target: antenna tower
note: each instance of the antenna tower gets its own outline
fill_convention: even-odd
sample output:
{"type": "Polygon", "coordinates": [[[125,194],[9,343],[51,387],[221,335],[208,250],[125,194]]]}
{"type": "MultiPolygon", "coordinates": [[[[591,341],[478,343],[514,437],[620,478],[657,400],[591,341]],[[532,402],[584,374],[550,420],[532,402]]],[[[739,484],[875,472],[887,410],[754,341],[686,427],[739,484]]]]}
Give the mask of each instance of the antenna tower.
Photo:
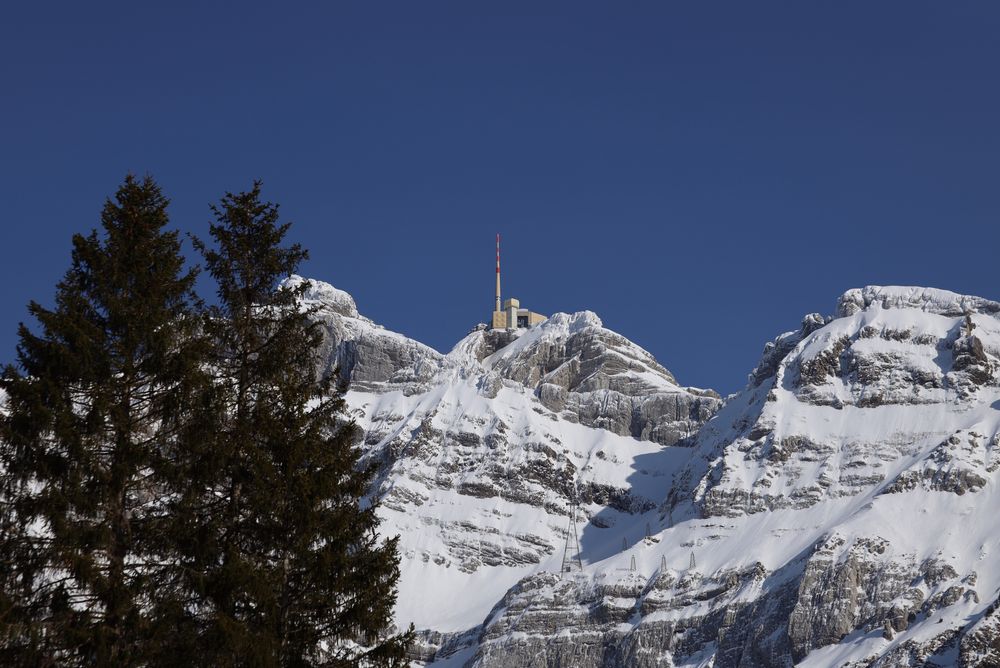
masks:
{"type": "Polygon", "coordinates": [[[501,299],[500,252],[500,235],[498,232],[496,239],[496,284],[495,307],[495,312],[500,312],[502,308],[501,299]]]}

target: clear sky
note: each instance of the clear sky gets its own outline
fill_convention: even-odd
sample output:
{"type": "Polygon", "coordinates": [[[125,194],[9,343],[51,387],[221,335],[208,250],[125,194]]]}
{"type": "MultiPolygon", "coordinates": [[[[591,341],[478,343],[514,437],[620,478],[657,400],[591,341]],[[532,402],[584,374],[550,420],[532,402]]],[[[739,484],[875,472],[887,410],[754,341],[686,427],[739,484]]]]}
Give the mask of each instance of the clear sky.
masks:
{"type": "Polygon", "coordinates": [[[1000,299],[1000,2],[412,2],[400,2],[255,3],[25,2],[4,4],[0,22],[0,361],[13,360],[16,327],[30,298],[50,304],[55,283],[68,266],[71,233],[96,227],[100,208],[128,171],[153,174],[172,200],[173,226],[204,235],[209,202],[260,177],[313,256],[303,272],[353,293],[363,314],[444,351],[493,309],[494,234],[503,233],[505,293],[540,313],[592,309],[611,327],[650,350],[681,382],[731,392],[742,387],[766,340],[797,326],[807,312],[830,313],[843,290],[868,284],[920,284],[1000,299]]]}

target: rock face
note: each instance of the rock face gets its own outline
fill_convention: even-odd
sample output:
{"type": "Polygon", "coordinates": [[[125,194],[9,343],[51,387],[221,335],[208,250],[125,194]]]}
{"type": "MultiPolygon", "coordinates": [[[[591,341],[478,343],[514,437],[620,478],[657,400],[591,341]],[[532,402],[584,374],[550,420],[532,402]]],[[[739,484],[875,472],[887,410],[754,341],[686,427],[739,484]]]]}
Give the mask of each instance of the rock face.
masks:
{"type": "Polygon", "coordinates": [[[572,315],[556,314],[541,328],[532,331],[486,358],[483,365],[502,377],[534,389],[541,403],[565,420],[608,430],[620,435],[671,445],[691,436],[718,408],[721,398],[713,391],[679,387],[673,376],[646,351],[620,335],[604,328],[599,318],[590,311],[572,315]]]}
{"type": "MultiPolygon", "coordinates": [[[[746,391],[729,404],[726,417],[714,421],[699,436],[699,442],[714,454],[691,465],[687,482],[698,487],[695,500],[702,514],[730,516],[786,508],[807,508],[826,498],[856,496],[884,484],[884,493],[914,488],[919,479],[960,494],[986,485],[986,459],[996,448],[992,422],[977,431],[976,420],[961,419],[997,393],[997,371],[1000,360],[1000,304],[936,290],[868,288],[848,292],[840,299],[837,318],[807,317],[800,331],[783,335],[768,345],[746,391]],[[985,313],[968,311],[978,305],[985,313]]],[[[995,408],[984,412],[991,419],[995,408]]]]}
{"type": "Polygon", "coordinates": [[[845,293],[834,316],[807,315],[800,329],[769,342],[744,391],[731,399],[690,441],[690,457],[677,468],[660,509],[667,525],[618,554],[589,563],[583,573],[534,575],[511,590],[487,619],[469,665],[478,666],[923,666],[998,666],[1000,567],[996,566],[1000,540],[993,509],[1000,505],[1000,303],[936,290],[872,287],[845,293]]]}
{"type": "Polygon", "coordinates": [[[980,619],[971,626],[966,633],[962,635],[959,648],[959,660],[961,665],[987,667],[1000,666],[1000,596],[987,607],[980,619]]]}
{"type": "Polygon", "coordinates": [[[683,387],[643,349],[603,327],[593,313],[558,314],[534,329],[510,333],[476,329],[445,356],[363,319],[345,294],[318,283],[307,294],[328,332],[321,369],[352,381],[348,402],[364,432],[365,456],[380,463],[380,476],[371,493],[382,500],[383,530],[401,535],[402,566],[398,621],[421,629],[414,665],[505,667],[715,666],[735,668],[805,666],[1000,666],[1000,524],[1000,303],[924,288],[869,287],[844,293],[832,316],[807,315],[799,329],[768,343],[744,390],[722,403],[714,392],[683,387]],[[566,536],[576,515],[580,549],[566,536]],[[583,564],[562,571],[564,553],[583,564]]]}
{"type": "Polygon", "coordinates": [[[359,314],[352,296],[325,283],[293,276],[285,283],[294,288],[306,282],[303,305],[313,311],[325,334],[319,354],[320,363],[319,374],[326,375],[336,373],[341,381],[360,388],[376,384],[390,384],[409,385],[430,379],[440,366],[443,356],[432,348],[385,329],[359,314]]]}
{"type": "Polygon", "coordinates": [[[379,464],[379,478],[370,493],[380,499],[384,532],[401,535],[401,581],[397,618],[402,626],[414,621],[422,636],[413,658],[424,661],[472,648],[487,612],[523,577],[561,568],[571,507],[575,498],[582,545],[590,554],[611,554],[643,536],[634,532],[636,522],[653,532],[663,525],[656,509],[663,501],[671,475],[691,451],[681,446],[722,404],[716,392],[682,387],[647,351],[605,328],[594,313],[558,314],[532,329],[512,332],[476,328],[445,355],[379,326],[360,314],[351,296],[321,282],[292,277],[293,284],[307,283],[303,306],[312,310],[325,332],[318,371],[351,383],[347,401],[363,433],[364,457],[379,464]]]}

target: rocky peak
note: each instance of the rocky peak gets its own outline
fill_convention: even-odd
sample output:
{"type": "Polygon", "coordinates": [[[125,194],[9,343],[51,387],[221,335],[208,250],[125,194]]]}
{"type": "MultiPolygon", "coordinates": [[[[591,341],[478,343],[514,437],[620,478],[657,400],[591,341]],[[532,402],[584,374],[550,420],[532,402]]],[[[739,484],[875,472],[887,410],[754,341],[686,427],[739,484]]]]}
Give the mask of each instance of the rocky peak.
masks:
{"type": "Polygon", "coordinates": [[[856,495],[903,474],[900,466],[918,466],[910,458],[952,436],[962,423],[946,416],[964,414],[1000,389],[1000,305],[992,301],[939,290],[903,287],[870,287],[849,291],[840,298],[836,317],[807,316],[800,330],[782,335],[768,344],[746,390],[698,436],[704,457],[692,463],[689,482],[704,514],[720,515],[812,506],[824,498],[856,495]]]}
{"type": "Polygon", "coordinates": [[[487,620],[469,666],[709,666],[724,667],[849,666],[859,668],[947,665],[984,667],[996,665],[1000,572],[993,564],[1000,547],[993,510],[1000,501],[1000,309],[991,300],[920,288],[871,287],[847,292],[839,301],[835,316],[807,315],[800,328],[770,341],[745,390],[732,397],[690,440],[690,457],[679,464],[660,509],[664,527],[576,574],[539,574],[512,587],[487,620]]]}
{"type": "Polygon", "coordinates": [[[849,290],[838,299],[836,317],[848,317],[858,312],[874,306],[884,309],[913,309],[942,316],[956,317],[971,313],[980,313],[994,316],[1000,313],[1000,303],[979,297],[959,294],[945,290],[910,286],[868,286],[849,290]]]}
{"type": "Polygon", "coordinates": [[[438,372],[444,363],[444,356],[428,346],[386,329],[358,312],[355,301],[351,295],[324,282],[293,275],[283,284],[290,287],[306,286],[302,298],[303,306],[310,309],[325,334],[318,355],[318,373],[325,375],[336,373],[342,381],[360,388],[374,384],[409,386],[426,382],[438,372]]]}
{"type": "Polygon", "coordinates": [[[450,362],[468,367],[488,377],[511,381],[532,390],[542,405],[569,421],[608,429],[619,434],[670,445],[686,439],[719,408],[722,399],[714,391],[680,386],[672,374],[648,352],[626,338],[606,328],[595,312],[583,311],[571,314],[558,313],[531,329],[511,330],[476,329],[459,342],[447,356],[450,362]]]}
{"type": "Polygon", "coordinates": [[[692,436],[722,403],[715,392],[682,387],[648,352],[610,329],[593,313],[557,314],[531,329],[507,331],[476,327],[445,355],[380,326],[360,314],[349,295],[317,280],[292,278],[309,283],[303,297],[324,329],[321,372],[337,371],[350,385],[346,400],[363,434],[364,457],[379,464],[379,476],[370,494],[380,498],[384,531],[401,534],[400,624],[416,623],[423,632],[422,658],[466,642],[494,603],[523,576],[559,568],[568,513],[575,498],[584,535],[582,561],[594,560],[634,536],[621,532],[635,521],[660,527],[655,509],[662,500],[665,484],[685,449],[664,447],[692,436]],[[465,596],[473,582],[478,596],[465,596]]]}
{"type": "Polygon", "coordinates": [[[504,376],[533,387],[546,383],[554,383],[569,391],[591,391],[599,389],[618,389],[633,394],[643,390],[655,391],[665,387],[678,388],[673,376],[646,351],[622,336],[604,328],[597,315],[589,311],[572,314],[558,313],[536,327],[526,331],[509,345],[492,354],[483,361],[484,366],[504,376]]]}
{"type": "Polygon", "coordinates": [[[323,366],[351,380],[347,401],[363,433],[366,457],[381,467],[372,494],[380,498],[384,532],[401,535],[400,625],[415,621],[421,636],[413,658],[420,664],[460,666],[781,666],[829,666],[994,665],[1000,571],[991,566],[1000,547],[992,511],[1000,501],[1000,306],[989,300],[922,288],[870,287],[846,292],[832,317],[809,313],[799,328],[768,343],[745,389],[722,403],[714,392],[684,387],[645,350],[606,327],[594,313],[558,314],[531,330],[474,330],[445,355],[367,320],[346,293],[312,282],[305,294],[326,332],[323,366]],[[560,572],[573,499],[578,505],[581,571],[560,572]]]}
{"type": "Polygon", "coordinates": [[[305,304],[309,305],[320,304],[330,311],[349,318],[358,318],[359,314],[354,298],[348,293],[338,289],[327,283],[311,279],[307,279],[297,275],[291,275],[282,285],[291,289],[296,289],[305,284],[302,298],[305,304]]]}

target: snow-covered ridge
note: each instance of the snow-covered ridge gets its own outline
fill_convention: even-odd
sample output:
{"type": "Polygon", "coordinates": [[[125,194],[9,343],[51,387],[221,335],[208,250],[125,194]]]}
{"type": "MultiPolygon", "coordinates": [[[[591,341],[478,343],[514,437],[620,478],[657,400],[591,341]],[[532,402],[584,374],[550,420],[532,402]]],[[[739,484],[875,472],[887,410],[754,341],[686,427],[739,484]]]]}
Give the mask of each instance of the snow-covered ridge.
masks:
{"type": "Polygon", "coordinates": [[[346,317],[358,318],[359,314],[354,298],[348,293],[338,289],[327,283],[311,279],[307,279],[297,275],[291,275],[282,285],[293,290],[299,288],[304,283],[306,287],[303,292],[303,300],[307,303],[314,303],[319,302],[346,317]]]}
{"type": "Polygon", "coordinates": [[[663,499],[665,483],[688,450],[662,446],[691,436],[721,403],[715,392],[683,388],[648,352],[605,327],[595,313],[557,314],[532,329],[512,331],[472,330],[445,356],[360,316],[351,296],[319,281],[295,278],[310,283],[303,296],[326,332],[319,372],[337,371],[350,385],[347,401],[362,431],[366,458],[378,461],[382,470],[372,494],[380,497],[384,532],[401,535],[402,575],[397,616],[401,626],[413,622],[424,631],[423,652],[431,653],[478,628],[493,605],[521,578],[540,571],[559,570],[568,511],[574,495],[580,500],[580,521],[591,523],[581,538],[588,546],[586,559],[599,559],[638,537],[618,529],[650,514],[663,499]]]}
{"type": "MultiPolygon", "coordinates": [[[[753,375],[751,385],[698,434],[707,459],[717,458],[696,484],[703,513],[728,515],[786,507],[807,507],[833,496],[861,494],[873,485],[899,474],[907,456],[931,448],[967,424],[969,413],[997,391],[1000,366],[1000,321],[993,315],[995,302],[929,289],[872,287],[848,292],[839,302],[841,316],[831,319],[807,317],[800,331],[783,335],[765,348],[764,359],[753,375]],[[842,308],[845,302],[857,297],[857,308],[842,308]],[[973,309],[984,308],[988,316],[973,309]]],[[[996,411],[988,404],[987,417],[996,411]]]]}
{"type": "Polygon", "coordinates": [[[799,330],[783,334],[767,345],[746,389],[731,399],[693,438],[693,447],[669,483],[658,526],[648,538],[585,568],[585,573],[571,578],[540,574],[519,583],[491,613],[471,666],[791,666],[1000,666],[1000,573],[995,509],[1000,503],[1000,325],[997,302],[938,290],[900,287],[870,287],[845,293],[834,317],[808,315],[799,330]]]}
{"type": "Polygon", "coordinates": [[[405,383],[429,379],[441,369],[445,357],[434,349],[375,323],[358,312],[355,301],[351,295],[324,282],[293,275],[282,284],[295,289],[305,284],[302,303],[312,311],[326,333],[320,352],[320,374],[338,374],[343,381],[362,386],[368,383],[383,383],[388,382],[405,383]]]}
{"type": "Polygon", "coordinates": [[[556,313],[539,325],[528,330],[520,330],[516,333],[517,338],[508,345],[488,357],[482,362],[485,368],[492,369],[500,360],[509,360],[524,352],[526,348],[535,345],[544,340],[563,339],[580,332],[589,327],[603,329],[603,324],[598,315],[590,311],[584,311],[572,314],[556,313]]]}
{"type": "Polygon", "coordinates": [[[849,290],[842,295],[838,301],[836,313],[838,317],[845,317],[875,305],[884,309],[895,308],[907,308],[940,315],[953,317],[972,312],[993,315],[1000,313],[1000,303],[979,297],[960,294],[940,289],[905,286],[868,286],[849,290]]]}
{"type": "Polygon", "coordinates": [[[533,329],[510,332],[475,329],[444,356],[358,315],[350,296],[320,283],[306,292],[329,336],[324,353],[352,384],[347,400],[364,434],[365,456],[382,467],[376,487],[386,534],[400,533],[402,558],[398,622],[420,628],[416,664],[487,667],[723,666],[833,666],[1000,665],[1000,569],[995,564],[1000,545],[994,518],[1000,498],[1000,310],[996,301],[925,288],[872,286],[844,293],[833,316],[806,315],[800,328],[769,342],[745,389],[722,404],[715,393],[684,387],[645,350],[610,330],[593,313],[558,314],[533,329]],[[578,498],[581,571],[560,573],[572,498],[578,498]]]}

